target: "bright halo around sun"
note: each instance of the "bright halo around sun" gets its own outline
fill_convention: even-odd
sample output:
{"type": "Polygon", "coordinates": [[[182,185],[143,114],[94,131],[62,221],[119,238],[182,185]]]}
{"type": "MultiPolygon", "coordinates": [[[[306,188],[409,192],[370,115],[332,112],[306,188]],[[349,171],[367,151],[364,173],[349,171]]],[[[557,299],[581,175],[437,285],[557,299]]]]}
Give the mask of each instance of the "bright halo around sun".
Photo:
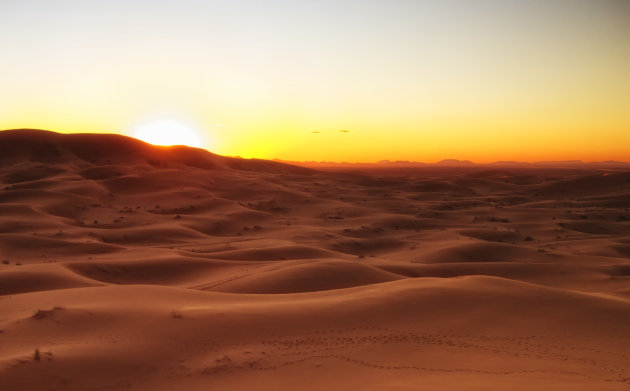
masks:
{"type": "Polygon", "coordinates": [[[139,126],[132,130],[132,137],[136,138],[151,144],[163,146],[179,145],[183,145],[200,148],[203,146],[202,138],[196,130],[180,122],[169,120],[159,120],[139,126]]]}

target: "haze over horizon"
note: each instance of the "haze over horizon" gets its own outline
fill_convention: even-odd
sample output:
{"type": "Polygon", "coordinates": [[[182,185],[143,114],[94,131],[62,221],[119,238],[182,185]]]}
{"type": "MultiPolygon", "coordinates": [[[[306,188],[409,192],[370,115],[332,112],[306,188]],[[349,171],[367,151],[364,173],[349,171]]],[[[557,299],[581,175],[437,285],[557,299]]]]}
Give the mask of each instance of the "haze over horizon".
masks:
{"type": "Polygon", "coordinates": [[[28,0],[0,4],[0,49],[4,55],[0,67],[0,128],[38,128],[66,132],[115,132],[132,136],[133,129],[154,121],[171,120],[199,131],[205,148],[223,155],[302,161],[374,162],[381,160],[437,161],[452,158],[482,163],[503,160],[528,161],[563,160],[630,160],[630,24],[630,3],[623,1],[484,1],[472,3],[461,1],[267,1],[148,1],[89,3],[68,0],[54,1],[28,0]]]}

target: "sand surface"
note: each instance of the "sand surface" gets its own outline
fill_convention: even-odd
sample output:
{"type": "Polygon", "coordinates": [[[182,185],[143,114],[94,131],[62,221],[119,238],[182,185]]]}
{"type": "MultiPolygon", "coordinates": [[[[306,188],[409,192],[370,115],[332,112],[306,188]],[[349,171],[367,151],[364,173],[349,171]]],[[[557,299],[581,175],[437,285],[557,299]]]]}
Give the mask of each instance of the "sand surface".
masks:
{"type": "Polygon", "coordinates": [[[301,390],[630,390],[630,173],[624,171],[530,168],[429,167],[411,170],[320,171],[273,162],[227,158],[185,147],[159,148],[119,136],[58,134],[38,131],[0,131],[0,388],[4,390],[301,390]]]}

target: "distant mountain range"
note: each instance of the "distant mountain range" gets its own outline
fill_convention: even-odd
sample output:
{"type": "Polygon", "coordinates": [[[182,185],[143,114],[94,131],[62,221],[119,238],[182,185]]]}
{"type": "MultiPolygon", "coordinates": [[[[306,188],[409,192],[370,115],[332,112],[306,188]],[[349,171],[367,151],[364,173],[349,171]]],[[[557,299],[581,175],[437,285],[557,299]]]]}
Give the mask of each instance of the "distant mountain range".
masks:
{"type": "Polygon", "coordinates": [[[585,169],[620,169],[625,170],[630,169],[630,162],[613,161],[613,160],[593,162],[584,162],[580,160],[552,161],[529,162],[509,161],[500,161],[489,163],[475,163],[469,160],[445,159],[435,163],[431,163],[412,161],[398,161],[382,160],[378,162],[368,163],[334,162],[328,162],[308,161],[304,162],[273,159],[276,161],[294,165],[316,168],[325,168],[344,167],[353,168],[394,167],[398,168],[403,167],[411,168],[416,167],[477,167],[481,168],[485,167],[492,168],[550,168],[585,169]]]}

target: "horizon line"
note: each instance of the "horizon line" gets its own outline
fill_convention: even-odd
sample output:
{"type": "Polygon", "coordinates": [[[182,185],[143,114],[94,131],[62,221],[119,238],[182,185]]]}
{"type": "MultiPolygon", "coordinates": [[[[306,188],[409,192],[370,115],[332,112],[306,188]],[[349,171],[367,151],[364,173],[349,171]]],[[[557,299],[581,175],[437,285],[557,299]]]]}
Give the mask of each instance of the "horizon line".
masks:
{"type": "Polygon", "coordinates": [[[295,160],[283,159],[278,157],[268,158],[253,157],[245,158],[239,155],[223,155],[216,153],[205,147],[197,147],[186,145],[163,145],[153,144],[129,135],[120,133],[115,131],[107,132],[100,131],[96,132],[84,131],[67,133],[48,129],[34,128],[18,128],[0,129],[0,132],[9,131],[20,131],[24,130],[49,132],[66,135],[78,134],[103,135],[114,135],[128,138],[142,142],[157,147],[185,147],[195,149],[201,149],[210,153],[233,158],[263,160],[274,161],[289,164],[333,165],[432,165],[453,166],[477,166],[500,165],[528,165],[561,164],[587,165],[606,164],[613,164],[626,166],[630,166],[630,161],[614,160],[587,160],[577,159],[555,160],[531,160],[527,161],[515,160],[500,160],[485,162],[476,162],[469,159],[447,158],[432,162],[421,161],[417,160],[397,160],[383,159],[376,161],[337,161],[315,160],[295,160]]]}

